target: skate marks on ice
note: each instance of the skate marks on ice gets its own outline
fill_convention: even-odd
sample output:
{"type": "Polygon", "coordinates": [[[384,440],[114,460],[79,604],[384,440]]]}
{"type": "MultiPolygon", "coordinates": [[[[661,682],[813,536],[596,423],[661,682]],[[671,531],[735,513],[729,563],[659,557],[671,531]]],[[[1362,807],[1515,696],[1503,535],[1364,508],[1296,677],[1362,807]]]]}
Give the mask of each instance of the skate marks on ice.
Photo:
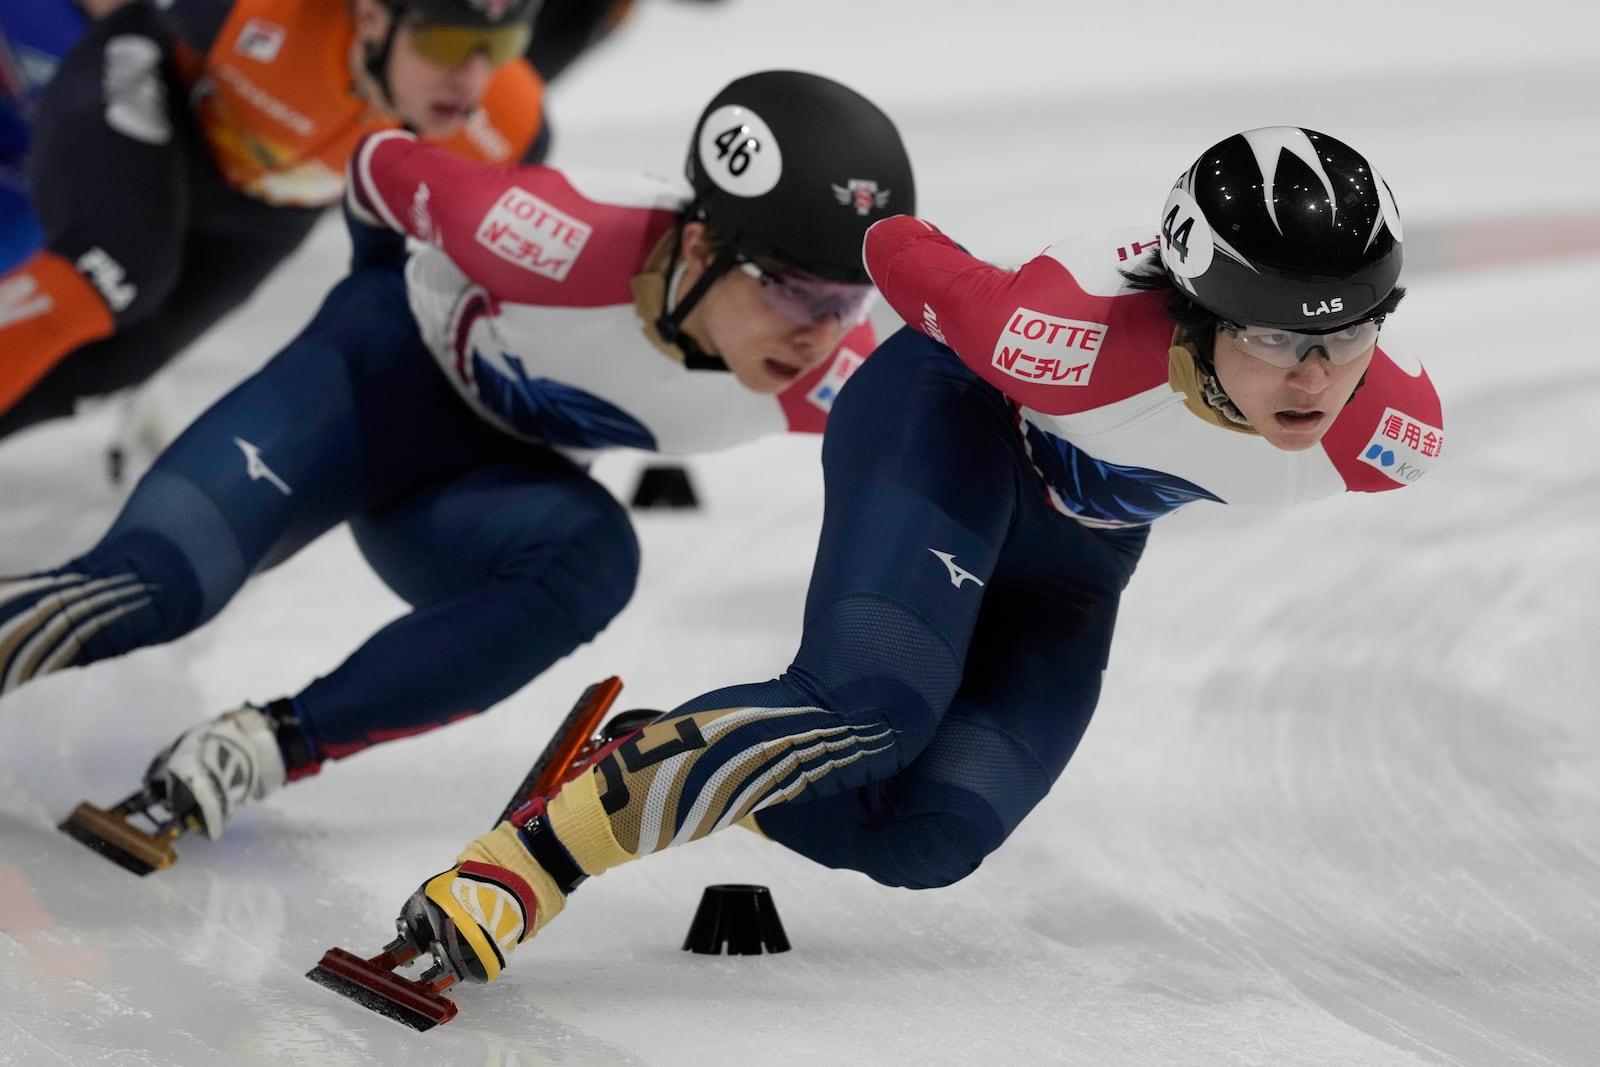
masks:
{"type": "MultiPolygon", "coordinates": [[[[320,989],[302,975],[328,945],[377,950],[404,895],[476,832],[524,761],[491,750],[541,734],[545,700],[569,701],[577,683],[617,670],[646,704],[700,691],[702,655],[737,682],[791,654],[815,538],[815,497],[715,512],[757,488],[816,478],[814,452],[797,468],[752,463],[723,489],[704,484],[729,566],[757,558],[768,574],[664,567],[706,534],[704,518],[641,523],[647,566],[636,601],[599,640],[489,718],[364,755],[243,814],[224,842],[186,841],[179,866],[141,881],[53,830],[78,799],[116,800],[175,732],[261,687],[240,682],[269,645],[292,685],[351,647],[290,641],[306,620],[273,596],[235,605],[212,639],[135,676],[111,664],[38,683],[0,702],[0,1063],[647,1064],[651,1067],[845,1063],[1459,1067],[1587,1065],[1600,1045],[1596,726],[1594,514],[1600,514],[1600,483],[1586,438],[1597,386],[1584,343],[1599,264],[1488,277],[1420,273],[1385,339],[1407,333],[1446,397],[1450,440],[1442,465],[1417,489],[1270,521],[1203,511],[1158,531],[1130,591],[1101,709],[1061,786],[969,881],[937,893],[909,895],[806,865],[747,834],[728,834],[611,874],[588,888],[494,986],[459,989],[460,1018],[421,1036],[320,989]],[[796,950],[782,957],[693,959],[677,950],[701,887],[716,880],[769,883],[796,950]],[[495,759],[496,780],[429,797],[430,775],[495,759]],[[185,706],[167,664],[200,677],[208,699],[185,706]],[[255,626],[278,609],[286,637],[255,626]]],[[[1471,248],[1489,244],[1509,187],[1531,202],[1593,207],[1593,168],[1561,165],[1593,149],[1593,66],[1570,88],[1521,84],[1520,70],[1437,81],[1422,112],[1387,80],[1272,82],[1187,90],[1184,107],[1152,107],[1150,94],[1049,94],[1029,113],[975,95],[965,111],[931,105],[907,116],[929,213],[945,228],[1017,260],[1069,231],[1145,215],[1151,173],[1168,180],[1175,144],[1285,115],[1335,133],[1361,130],[1406,209],[1416,266],[1451,267],[1480,257],[1442,248],[1448,220],[1484,216],[1471,248]],[[1061,125],[1077,140],[1036,136],[1061,125]]],[[[0,572],[56,563],[103,532],[117,505],[96,479],[110,420],[48,428],[0,445],[0,572]]],[[[211,395],[272,352],[282,321],[251,310],[187,361],[211,395]]],[[[592,166],[598,137],[633,166],[636,134],[656,137],[665,171],[681,160],[681,122],[617,136],[572,120],[561,139],[592,166]]],[[[315,271],[287,270],[271,290],[303,318],[342,269],[343,238],[334,219],[315,271]]],[[[297,559],[272,576],[308,596],[370,596],[297,559]]],[[[594,99],[602,118],[622,113],[618,99],[594,99]]]]}
{"type": "MultiPolygon", "coordinates": [[[[426,815],[380,789],[364,790],[359,767],[333,805],[342,815],[320,821],[314,808],[262,806],[243,812],[221,843],[188,834],[178,842],[179,864],[141,879],[119,868],[54,828],[79,798],[108,802],[136,787],[149,755],[201,712],[180,662],[165,649],[49,678],[8,696],[0,726],[0,1033],[16,1037],[0,1046],[0,1064],[111,1062],[119,1064],[342,1063],[511,1065],[547,1062],[541,1050],[584,1052],[583,1062],[631,1063],[630,1054],[544,1016],[536,1003],[505,1003],[508,1040],[495,1030],[463,1025],[425,1044],[305,980],[304,972],[329,943],[368,936],[381,940],[409,881],[422,877],[417,855],[449,855],[444,835],[419,848],[414,834],[384,832],[383,820],[362,816],[364,801],[410,825],[426,824],[426,815]]],[[[453,840],[459,826],[446,814],[438,831],[453,840]]],[[[505,1002],[497,990],[479,990],[491,1006],[505,1002]]]]}
{"type": "Polygon", "coordinates": [[[1027,920],[1042,934],[1122,960],[1125,979],[1184,1003],[1215,996],[1218,1019],[1263,1010],[1274,1034],[1295,1034],[1316,1019],[1347,1028],[1334,1036],[1335,1062],[1359,1062],[1357,1032],[1388,1047],[1377,1063],[1587,1065],[1600,1034],[1600,768],[1600,724],[1592,713],[1594,662],[1575,645],[1600,625],[1600,573],[1587,560],[1600,489],[1591,467],[1549,463],[1586,390],[1570,387],[1562,400],[1525,388],[1525,406],[1466,392],[1454,422],[1462,447],[1414,498],[1373,504],[1353,499],[1252,529],[1198,512],[1157,538],[1131,590],[1101,712],[1064,783],[1017,836],[1018,855],[998,858],[1088,903],[1087,914],[1040,907],[1027,920]],[[1255,560],[1269,579],[1193,564],[1201,559],[1255,560]],[[1069,851],[1045,839],[1063,826],[1089,828],[1069,851]],[[1227,604],[1226,625],[1202,625],[1227,604]]]}
{"type": "MultiPolygon", "coordinates": [[[[120,1062],[615,1063],[676,1067],[833,1062],[1025,1063],[1142,1067],[1240,1064],[1579,1067],[1600,1038],[1596,865],[1599,724],[1590,710],[1595,668],[1578,643],[1600,625],[1589,523],[1600,498],[1592,464],[1558,462],[1595,386],[1589,371],[1551,362],[1600,265],[1552,278],[1526,271],[1416,295],[1406,309],[1452,382],[1448,461],[1414,492],[1337,502],[1267,521],[1199,510],[1158,531],[1130,590],[1100,712],[1058,789],[973,879],[938,893],[910,895],[809,866],[749,835],[735,832],[616,871],[585,890],[497,984],[456,990],[461,1016],[421,1036],[322,990],[301,976],[330,944],[376,952],[405,893],[455,854],[526,766],[500,749],[534,750],[578,685],[612,669],[630,682],[624,701],[680,697],[698,658],[764,635],[740,660],[789,655],[815,539],[814,500],[765,501],[756,522],[728,510],[717,521],[754,530],[770,572],[736,615],[743,632],[714,632],[718,604],[755,575],[663,569],[605,636],[488,717],[363,755],[244,813],[222,843],[189,842],[178,868],[139,881],[50,829],[78,798],[112,799],[160,743],[216,707],[195,701],[156,658],[139,674],[113,663],[28,686],[0,705],[0,858],[22,873],[41,908],[64,892],[68,918],[49,926],[8,917],[0,957],[22,1063],[96,1058],[120,1062]],[[677,950],[701,887],[720,880],[771,884],[795,951],[753,960],[693,959],[677,950]],[[1451,319],[1523,280],[1529,358],[1515,365],[1451,319]],[[109,953],[110,977],[29,988],[29,969],[88,965],[44,955],[83,944],[109,953]],[[443,768],[483,765],[495,749],[493,782],[454,794],[425,788],[443,768]],[[699,598],[696,624],[685,632],[679,608],[699,598]]],[[[234,679],[264,644],[252,621],[248,604],[186,669],[234,679]]],[[[815,452],[725,457],[752,484],[815,477],[815,452]]],[[[682,559],[698,527],[668,519],[640,524],[647,559],[682,559]]]]}
{"type": "Polygon", "coordinates": [[[534,1001],[478,987],[484,1016],[422,1040],[305,980],[304,971],[329,939],[347,933],[364,920],[330,904],[350,891],[315,870],[294,875],[292,858],[276,849],[236,852],[221,864],[189,857],[176,867],[139,880],[50,829],[0,812],[0,993],[6,1005],[0,1035],[12,1029],[22,1037],[0,1052],[0,1063],[240,1064],[466,1064],[492,1067],[549,1062],[637,1063],[631,1053],[546,1017],[534,1001]]]}

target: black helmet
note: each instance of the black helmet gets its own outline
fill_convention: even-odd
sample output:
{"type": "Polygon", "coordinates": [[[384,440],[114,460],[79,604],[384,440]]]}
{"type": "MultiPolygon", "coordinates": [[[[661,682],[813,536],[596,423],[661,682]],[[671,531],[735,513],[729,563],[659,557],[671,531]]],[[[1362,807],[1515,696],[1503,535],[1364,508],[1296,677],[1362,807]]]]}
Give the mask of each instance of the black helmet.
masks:
{"type": "Polygon", "coordinates": [[[492,27],[518,23],[531,23],[543,4],[543,0],[382,0],[386,7],[397,13],[413,13],[430,23],[461,26],[492,27]]]}
{"type": "Polygon", "coordinates": [[[772,260],[806,273],[838,282],[871,284],[860,257],[866,228],[886,216],[915,212],[915,189],[909,158],[894,124],[876,105],[846,86],[816,75],[791,71],[766,71],[739,78],[717,93],[697,122],[686,164],[686,175],[693,188],[700,217],[740,256],[772,260]]]}
{"type": "Polygon", "coordinates": [[[1331,136],[1296,127],[1273,125],[1236,134],[1207,150],[1176,182],[1163,210],[1160,260],[1171,279],[1203,308],[1231,322],[1325,333],[1365,319],[1394,289],[1403,263],[1400,220],[1389,188],[1377,171],[1361,154],[1331,136]]]}

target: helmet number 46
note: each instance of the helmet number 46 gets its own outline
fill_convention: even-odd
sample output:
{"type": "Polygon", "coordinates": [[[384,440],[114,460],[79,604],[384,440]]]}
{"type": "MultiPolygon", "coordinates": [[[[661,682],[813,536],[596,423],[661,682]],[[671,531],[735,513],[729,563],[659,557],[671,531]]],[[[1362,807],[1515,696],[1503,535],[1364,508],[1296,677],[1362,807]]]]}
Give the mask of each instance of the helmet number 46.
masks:
{"type": "Polygon", "coordinates": [[[1181,222],[1177,222],[1181,206],[1174,204],[1163,221],[1162,236],[1168,248],[1176,252],[1181,262],[1186,262],[1188,257],[1188,241],[1195,223],[1194,217],[1186,217],[1181,222]]]}
{"type": "Polygon", "coordinates": [[[731,174],[741,177],[748,168],[752,160],[752,153],[761,151],[761,145],[755,138],[749,135],[748,127],[741,125],[728,128],[716,136],[715,143],[718,149],[718,159],[723,162],[731,174]]]}

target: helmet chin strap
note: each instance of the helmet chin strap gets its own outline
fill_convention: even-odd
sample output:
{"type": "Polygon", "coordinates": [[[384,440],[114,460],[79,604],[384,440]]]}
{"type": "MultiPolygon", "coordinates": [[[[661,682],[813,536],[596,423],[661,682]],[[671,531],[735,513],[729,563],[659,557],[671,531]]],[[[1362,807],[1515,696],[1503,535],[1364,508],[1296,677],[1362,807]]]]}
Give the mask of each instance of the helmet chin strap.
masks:
{"type": "Polygon", "coordinates": [[[1223,418],[1236,425],[1253,428],[1249,422],[1223,388],[1213,368],[1202,367],[1200,377],[1202,395],[1203,401],[1223,418]]]}
{"type": "Polygon", "coordinates": [[[1174,343],[1188,352],[1198,373],[1198,382],[1202,401],[1228,423],[1253,430],[1252,426],[1223,388],[1216,373],[1213,354],[1214,342],[1214,328],[1212,337],[1203,337],[1186,328],[1180,327],[1175,332],[1174,343]]]}
{"type": "Polygon", "coordinates": [[[375,47],[363,46],[363,63],[365,71],[381,96],[380,104],[388,111],[397,115],[389,82],[387,68],[402,19],[402,12],[393,7],[385,6],[390,16],[389,25],[380,44],[375,47]]]}
{"type": "Polygon", "coordinates": [[[682,328],[685,319],[713,284],[738,264],[737,254],[729,247],[721,248],[696,282],[681,300],[675,300],[675,294],[688,264],[678,261],[681,246],[674,250],[674,265],[669,273],[664,310],[654,323],[661,339],[683,351],[685,368],[692,370],[728,371],[729,367],[720,356],[705,352],[682,328]]]}

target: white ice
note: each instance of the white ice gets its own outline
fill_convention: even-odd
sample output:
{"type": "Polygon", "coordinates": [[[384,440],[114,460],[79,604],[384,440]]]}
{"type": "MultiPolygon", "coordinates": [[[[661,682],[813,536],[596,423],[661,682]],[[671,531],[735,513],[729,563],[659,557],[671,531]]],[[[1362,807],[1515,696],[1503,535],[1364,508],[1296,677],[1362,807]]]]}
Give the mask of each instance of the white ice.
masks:
{"type": "MultiPolygon", "coordinates": [[[[771,677],[793,651],[821,502],[815,442],[778,440],[694,463],[702,513],[638,516],[646,567],[634,604],[600,637],[489,715],[338,764],[240,817],[222,842],[184,841],[179,866],[140,881],[54,831],[77,800],[111,803],[135,784],[147,758],[183,726],[238,702],[295,692],[399,609],[339,531],[248,587],[218,620],[180,643],[45,680],[0,702],[0,1064],[600,1064],[707,1067],[754,1064],[1391,1065],[1585,1065],[1600,1062],[1600,563],[1600,467],[1591,435],[1600,396],[1595,320],[1600,277],[1600,16],[1587,0],[1107,3],[1054,0],[738,0],[708,5],[644,0],[631,24],[551,94],[563,164],[676,169],[698,104],[732,75],[767,65],[809,68],[856,84],[898,116],[918,165],[920,211],[984,256],[1015,263],[1070,231],[1150,221],[1175,173],[1211,141],[1248,126],[1290,121],[1344,136],[1380,162],[1406,218],[1411,294],[1385,336],[1427,364],[1447,403],[1445,461],[1416,488],[1273,515],[1200,506],[1162,523],[1128,595],[1098,717],[1055,792],[978,873],[951,889],[914,895],[815,867],[743,831],[666,853],[592,882],[495,985],[458,990],[459,1019],[420,1035],[334,996],[301,976],[329,945],[376,951],[405,895],[490,821],[565,707],[587,682],[617,672],[627,706],[667,706],[720,684],[771,677]],[[727,880],[770,885],[794,945],[788,955],[699,957],[678,949],[702,887],[727,880]]],[[[111,408],[0,446],[0,573],[52,565],[93,543],[122,496],[101,474],[111,408]]],[[[342,267],[344,234],[331,223],[255,301],[176,363],[155,395],[181,421],[259,364],[308,316],[342,267]]],[[[640,461],[620,456],[598,471],[626,494],[640,461]]]]}

